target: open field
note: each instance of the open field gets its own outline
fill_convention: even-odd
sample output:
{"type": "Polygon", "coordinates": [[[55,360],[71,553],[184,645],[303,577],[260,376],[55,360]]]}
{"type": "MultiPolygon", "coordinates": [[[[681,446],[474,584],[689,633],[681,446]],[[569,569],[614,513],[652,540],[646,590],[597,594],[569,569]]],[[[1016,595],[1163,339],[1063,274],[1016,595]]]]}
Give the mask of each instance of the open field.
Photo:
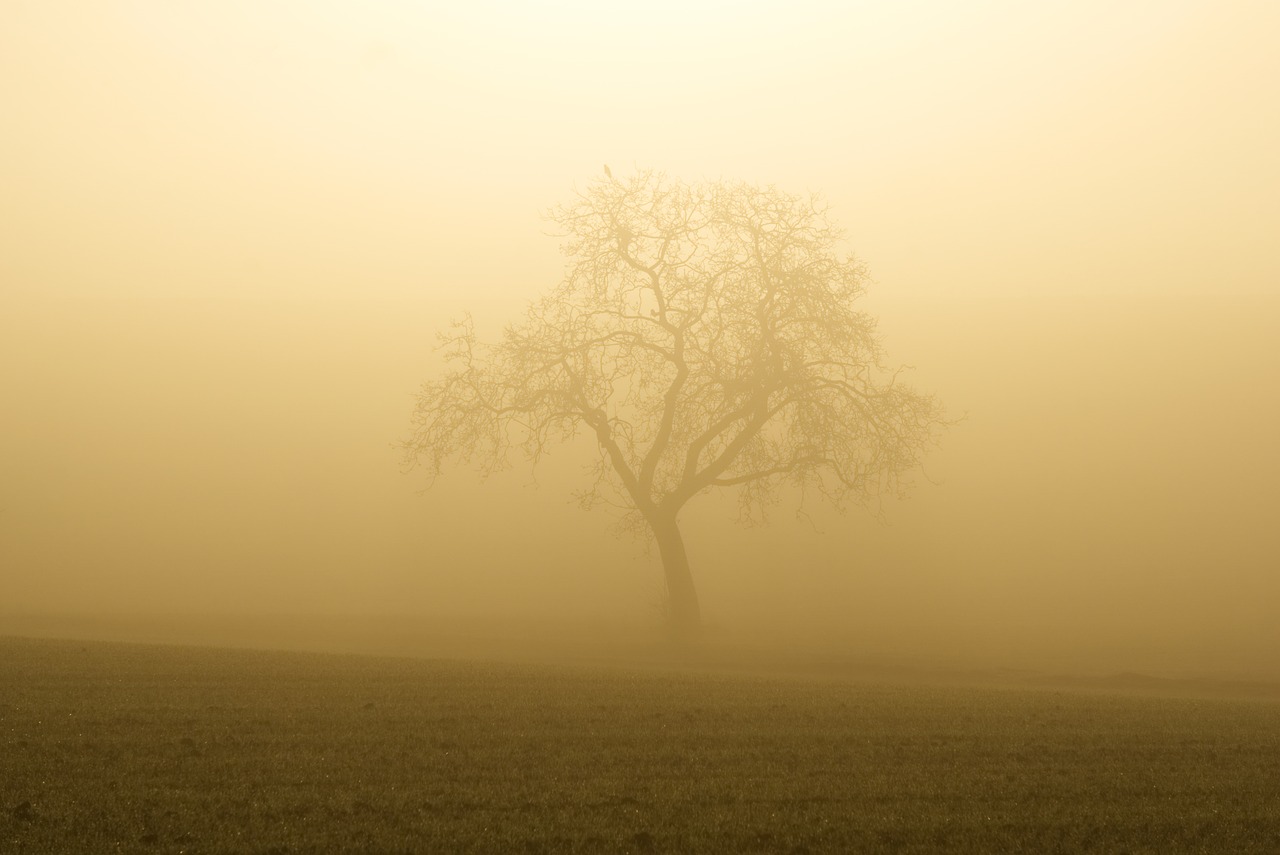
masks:
{"type": "Polygon", "coordinates": [[[1280,704],[1267,700],[1189,699],[934,685],[790,679],[527,664],[518,665],[0,638],[0,851],[20,853],[129,851],[148,852],[820,852],[1277,852],[1280,846],[1280,704]]]}

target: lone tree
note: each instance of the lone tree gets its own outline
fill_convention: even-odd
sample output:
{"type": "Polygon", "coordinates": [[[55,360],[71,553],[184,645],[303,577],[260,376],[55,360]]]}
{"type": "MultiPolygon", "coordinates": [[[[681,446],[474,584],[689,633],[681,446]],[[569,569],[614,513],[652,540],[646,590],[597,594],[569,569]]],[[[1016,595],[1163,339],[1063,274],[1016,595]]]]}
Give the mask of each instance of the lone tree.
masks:
{"type": "Polygon", "coordinates": [[[763,511],[787,482],[842,506],[902,487],[901,476],[914,468],[944,421],[934,398],[913,391],[884,367],[874,319],[854,307],[866,280],[863,264],[840,251],[841,234],[817,201],[740,183],[683,183],[646,171],[624,181],[607,174],[549,215],[566,237],[567,277],[492,344],[479,343],[468,318],[442,336],[452,370],[420,390],[406,449],[408,464],[422,463],[434,477],[448,459],[478,460],[486,473],[505,465],[511,448],[520,448],[535,464],[549,444],[587,433],[598,446],[583,504],[615,504],[652,533],[662,557],[672,627],[685,635],[699,629],[701,611],[677,518],[690,500],[711,488],[735,488],[747,519],[763,511]]]}

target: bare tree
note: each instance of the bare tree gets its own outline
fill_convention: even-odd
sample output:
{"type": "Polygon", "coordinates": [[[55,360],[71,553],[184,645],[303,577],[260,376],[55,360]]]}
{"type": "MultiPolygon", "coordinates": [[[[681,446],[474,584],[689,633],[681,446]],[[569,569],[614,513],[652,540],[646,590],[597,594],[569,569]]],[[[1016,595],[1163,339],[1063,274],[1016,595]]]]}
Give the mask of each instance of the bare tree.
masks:
{"type": "Polygon", "coordinates": [[[671,620],[678,632],[693,633],[700,625],[700,607],[677,517],[692,498],[714,487],[735,488],[745,517],[759,515],[788,483],[842,505],[905,488],[901,477],[914,468],[944,422],[934,398],[915,392],[884,367],[874,319],[854,307],[866,281],[862,263],[840,252],[841,234],[817,200],[732,182],[687,184],[645,171],[625,181],[606,175],[550,214],[566,236],[567,277],[490,346],[478,342],[469,317],[444,336],[451,371],[421,388],[406,449],[409,463],[423,463],[434,477],[448,459],[478,460],[486,472],[505,465],[511,448],[519,448],[536,463],[549,444],[587,433],[599,448],[583,503],[615,505],[653,534],[663,561],[671,620]]]}

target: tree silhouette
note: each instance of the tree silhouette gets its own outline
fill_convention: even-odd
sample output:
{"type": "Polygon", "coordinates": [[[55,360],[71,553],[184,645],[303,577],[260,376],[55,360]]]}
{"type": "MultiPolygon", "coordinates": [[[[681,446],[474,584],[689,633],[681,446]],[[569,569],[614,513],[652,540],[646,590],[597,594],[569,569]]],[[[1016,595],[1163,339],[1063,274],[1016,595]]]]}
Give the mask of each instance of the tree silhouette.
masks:
{"type": "Polygon", "coordinates": [[[566,238],[567,273],[561,284],[537,302],[492,345],[479,343],[468,317],[443,336],[452,370],[420,391],[406,450],[409,464],[422,463],[434,477],[448,459],[478,460],[486,473],[507,464],[509,450],[519,448],[536,463],[549,444],[587,433],[599,448],[583,504],[614,504],[652,533],[661,553],[672,626],[686,635],[700,627],[700,607],[677,517],[692,498],[716,486],[737,489],[744,516],[760,514],[787,483],[843,506],[904,486],[901,476],[914,468],[944,422],[939,404],[899,382],[897,372],[885,370],[874,319],[854,307],[866,281],[862,263],[840,252],[841,234],[816,200],[731,182],[683,183],[644,171],[624,181],[608,174],[549,215],[566,238]]]}

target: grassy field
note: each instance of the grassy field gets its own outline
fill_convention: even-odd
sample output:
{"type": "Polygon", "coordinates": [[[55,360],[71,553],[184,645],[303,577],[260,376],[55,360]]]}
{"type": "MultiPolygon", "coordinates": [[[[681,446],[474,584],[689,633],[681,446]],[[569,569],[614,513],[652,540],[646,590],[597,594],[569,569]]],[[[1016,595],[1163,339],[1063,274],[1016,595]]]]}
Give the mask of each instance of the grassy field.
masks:
{"type": "Polygon", "coordinates": [[[1196,699],[615,670],[0,638],[0,852],[698,852],[1280,852],[1280,703],[1258,700],[1196,699]]]}

